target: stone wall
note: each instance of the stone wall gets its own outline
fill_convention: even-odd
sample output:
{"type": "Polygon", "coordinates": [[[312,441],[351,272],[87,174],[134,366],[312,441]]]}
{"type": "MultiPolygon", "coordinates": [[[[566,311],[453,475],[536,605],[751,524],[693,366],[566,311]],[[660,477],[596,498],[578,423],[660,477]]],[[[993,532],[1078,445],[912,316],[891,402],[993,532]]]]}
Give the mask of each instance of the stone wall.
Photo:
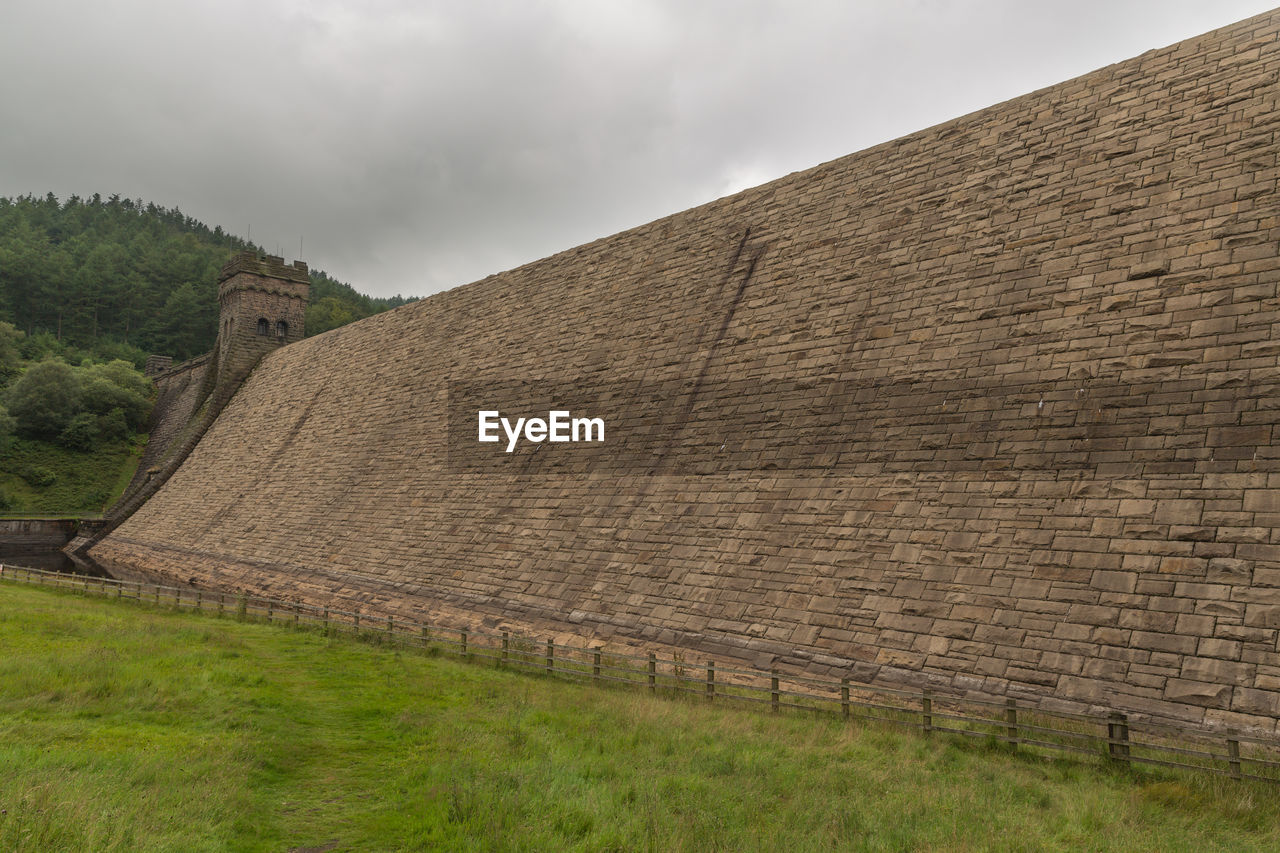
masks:
{"type": "Polygon", "coordinates": [[[509,626],[585,634],[613,642],[682,646],[710,656],[967,693],[1016,696],[1053,708],[1105,707],[1199,723],[1275,729],[1280,713],[1280,221],[1276,190],[1280,148],[1280,13],[1273,12],[270,353],[165,487],[91,552],[100,563],[206,585],[442,619],[482,613],[509,626]],[[525,416],[569,400],[577,411],[599,406],[610,426],[604,446],[530,445],[510,454],[474,442],[474,409],[487,404],[525,416]]]}
{"type": "Polygon", "coordinates": [[[126,496],[134,492],[156,474],[180,445],[185,431],[190,428],[193,418],[211,390],[208,373],[211,357],[205,354],[152,376],[156,386],[156,396],[148,426],[148,442],[133,478],[125,491],[126,496]]]}
{"type": "Polygon", "coordinates": [[[73,519],[39,519],[16,518],[12,519],[0,519],[0,558],[14,553],[21,554],[33,551],[57,550],[66,544],[76,534],[78,523],[73,519]]]}

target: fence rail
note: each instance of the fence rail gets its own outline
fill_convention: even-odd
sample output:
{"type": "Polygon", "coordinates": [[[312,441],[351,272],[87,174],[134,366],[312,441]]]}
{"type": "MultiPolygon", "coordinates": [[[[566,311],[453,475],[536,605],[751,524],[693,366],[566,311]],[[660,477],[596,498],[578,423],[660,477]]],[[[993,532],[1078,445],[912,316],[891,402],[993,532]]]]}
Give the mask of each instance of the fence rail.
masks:
{"type": "Polygon", "coordinates": [[[1231,778],[1280,782],[1280,740],[1227,730],[1207,730],[1133,719],[1118,711],[1104,717],[1045,711],[1007,699],[964,698],[930,691],[911,691],[769,671],[725,667],[708,660],[693,661],[676,652],[668,659],[607,651],[600,648],[542,642],[531,637],[451,628],[389,616],[374,616],[291,601],[70,574],[0,564],[0,581],[19,582],[207,613],[386,638],[395,642],[440,650],[460,657],[579,681],[628,685],[654,693],[697,695],[709,703],[735,703],[778,711],[785,709],[837,714],[846,719],[893,725],[921,731],[926,737],[938,733],[1004,744],[1010,750],[1036,750],[1091,755],[1124,765],[1149,765],[1220,774],[1231,778]]]}

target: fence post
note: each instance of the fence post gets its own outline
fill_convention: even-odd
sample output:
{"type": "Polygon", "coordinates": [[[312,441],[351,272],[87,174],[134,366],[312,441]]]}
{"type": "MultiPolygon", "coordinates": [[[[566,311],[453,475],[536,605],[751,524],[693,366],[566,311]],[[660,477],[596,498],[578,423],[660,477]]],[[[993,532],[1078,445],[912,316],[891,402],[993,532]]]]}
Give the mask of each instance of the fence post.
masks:
{"type": "Polygon", "coordinates": [[[841,679],[841,702],[842,716],[847,719],[850,715],[849,688],[850,679],[847,676],[841,679]]]}
{"type": "Polygon", "coordinates": [[[708,661],[706,672],[706,698],[708,702],[714,701],[715,689],[715,669],[713,661],[708,661]]]}
{"type": "Polygon", "coordinates": [[[503,665],[507,664],[509,655],[509,630],[502,630],[502,641],[501,662],[503,665]]]}
{"type": "Polygon", "coordinates": [[[387,618],[387,631],[389,638],[394,632],[394,626],[393,617],[389,615],[387,618]]]}
{"type": "Polygon", "coordinates": [[[468,635],[466,630],[460,630],[460,651],[463,658],[465,659],[469,658],[468,647],[468,635]]]}
{"type": "Polygon", "coordinates": [[[776,668],[771,670],[771,710],[775,713],[779,712],[780,697],[778,673],[776,668]]]}
{"type": "Polygon", "coordinates": [[[1006,701],[1005,719],[1006,723],[1006,734],[1009,740],[1010,750],[1017,751],[1019,740],[1017,718],[1016,699],[1009,697],[1006,701]]]}
{"type": "Polygon", "coordinates": [[[238,604],[238,610],[237,617],[243,620],[247,617],[247,596],[244,592],[240,594],[238,604]]]}
{"type": "Polygon", "coordinates": [[[354,616],[354,620],[353,633],[359,634],[360,614],[355,612],[354,616]]]}
{"type": "Polygon", "coordinates": [[[931,736],[933,728],[932,707],[932,699],[930,691],[924,690],[922,694],[922,710],[923,730],[926,736],[931,736]]]}
{"type": "Polygon", "coordinates": [[[648,687],[651,692],[656,691],[656,653],[651,651],[648,657],[648,687]]]}
{"type": "Polygon", "coordinates": [[[592,673],[594,679],[599,679],[601,671],[601,653],[598,649],[593,652],[593,669],[592,673]]]}
{"type": "Polygon", "coordinates": [[[1230,773],[1231,777],[1235,779],[1242,779],[1242,774],[1240,752],[1240,744],[1238,739],[1233,731],[1232,736],[1228,738],[1227,742],[1229,755],[1230,773]]]}
{"type": "Polygon", "coordinates": [[[273,621],[273,615],[274,607],[272,602],[268,601],[267,606],[267,619],[269,623],[273,621]]]}
{"type": "Polygon", "coordinates": [[[554,648],[553,641],[549,639],[546,644],[546,657],[545,668],[547,673],[552,673],[554,669],[554,648]]]}
{"type": "Polygon", "coordinates": [[[421,634],[422,646],[425,648],[430,644],[430,629],[428,625],[424,623],[421,627],[421,634]]]}
{"type": "Polygon", "coordinates": [[[196,610],[203,610],[202,601],[203,601],[202,590],[197,590],[196,597],[196,610]]]}
{"type": "Polygon", "coordinates": [[[330,612],[327,606],[323,610],[323,618],[324,632],[326,636],[329,634],[330,626],[330,612]]]}
{"type": "Polygon", "coordinates": [[[1108,755],[1113,759],[1127,763],[1130,755],[1129,732],[1127,718],[1122,712],[1111,712],[1108,723],[1108,755]]]}

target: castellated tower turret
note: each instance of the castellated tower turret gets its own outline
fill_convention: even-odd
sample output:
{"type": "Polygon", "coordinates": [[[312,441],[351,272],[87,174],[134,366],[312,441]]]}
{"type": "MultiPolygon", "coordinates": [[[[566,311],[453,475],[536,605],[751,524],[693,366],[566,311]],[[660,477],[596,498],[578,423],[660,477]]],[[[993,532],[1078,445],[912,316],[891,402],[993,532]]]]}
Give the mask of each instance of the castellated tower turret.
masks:
{"type": "Polygon", "coordinates": [[[300,340],[304,335],[304,316],[309,294],[309,277],[307,264],[298,260],[287,266],[281,257],[269,256],[261,257],[249,250],[232,258],[221,270],[219,280],[220,322],[217,344],[217,386],[243,380],[263,356],[272,349],[300,340]]]}

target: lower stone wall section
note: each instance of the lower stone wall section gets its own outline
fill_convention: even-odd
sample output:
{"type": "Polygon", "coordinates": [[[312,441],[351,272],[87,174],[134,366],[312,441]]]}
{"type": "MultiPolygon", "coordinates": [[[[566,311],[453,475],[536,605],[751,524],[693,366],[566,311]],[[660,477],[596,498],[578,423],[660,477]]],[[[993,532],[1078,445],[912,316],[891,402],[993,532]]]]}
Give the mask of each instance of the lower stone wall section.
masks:
{"type": "Polygon", "coordinates": [[[157,473],[182,440],[184,431],[190,428],[196,413],[209,394],[212,386],[207,382],[211,358],[209,353],[185,362],[154,377],[157,393],[148,429],[148,442],[133,478],[125,492],[125,497],[136,491],[157,473]]]}
{"type": "MultiPolygon", "coordinates": [[[[362,561],[326,561],[336,542],[322,528],[288,560],[228,559],[226,551],[274,553],[269,532],[254,529],[232,548],[182,548],[116,535],[94,549],[94,558],[208,588],[306,600],[319,605],[461,625],[476,618],[516,630],[584,636],[640,648],[683,649],[712,659],[818,673],[889,686],[926,686],[968,695],[1010,696],[1054,710],[1116,710],[1178,721],[1275,731],[1280,703],[1280,572],[1237,557],[1216,556],[1224,542],[1168,537],[1171,527],[1201,528],[1205,502],[1151,497],[1178,485],[1176,480],[1144,482],[971,475],[911,483],[900,476],[819,481],[808,478],[662,478],[619,514],[617,504],[591,508],[585,484],[485,483],[521,498],[495,519],[492,506],[456,501],[451,517],[487,518],[471,532],[448,535],[445,519],[423,510],[416,532],[385,523],[362,561]],[[692,518],[683,496],[696,491],[713,511],[692,518]],[[423,530],[433,531],[434,547],[414,547],[423,530]],[[912,532],[904,537],[903,517],[915,520],[912,532]],[[562,508],[553,523],[544,507],[562,508]]],[[[1232,552],[1264,550],[1257,528],[1239,528],[1232,552]]],[[[1272,475],[1225,477],[1218,485],[1243,493],[1272,475]]],[[[373,501],[362,523],[379,514],[373,501]]]]}
{"type": "Polygon", "coordinates": [[[78,528],[78,521],[69,519],[0,519],[0,557],[10,553],[22,553],[35,550],[58,550],[75,536],[78,528]]]}

